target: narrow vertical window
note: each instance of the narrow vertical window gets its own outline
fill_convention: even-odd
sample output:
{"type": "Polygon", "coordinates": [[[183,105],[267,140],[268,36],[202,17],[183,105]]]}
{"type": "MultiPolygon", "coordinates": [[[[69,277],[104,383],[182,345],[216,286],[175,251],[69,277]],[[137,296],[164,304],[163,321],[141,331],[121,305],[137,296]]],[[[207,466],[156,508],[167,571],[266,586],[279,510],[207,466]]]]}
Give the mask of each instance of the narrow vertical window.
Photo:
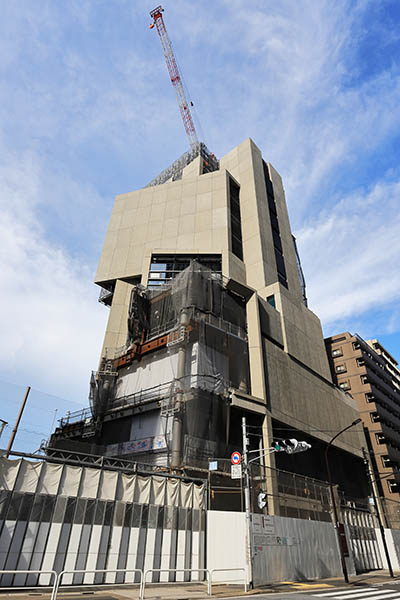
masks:
{"type": "Polygon", "coordinates": [[[241,225],[240,196],[240,188],[230,177],[229,182],[230,208],[231,241],[231,247],[232,253],[236,255],[241,260],[243,260],[242,228],[241,225]]]}
{"type": "Polygon", "coordinates": [[[270,219],[271,224],[274,247],[275,258],[278,278],[278,281],[286,287],[288,287],[287,277],[284,257],[283,252],[278,218],[276,205],[272,183],[270,179],[267,164],[263,161],[264,174],[267,196],[270,219]]]}

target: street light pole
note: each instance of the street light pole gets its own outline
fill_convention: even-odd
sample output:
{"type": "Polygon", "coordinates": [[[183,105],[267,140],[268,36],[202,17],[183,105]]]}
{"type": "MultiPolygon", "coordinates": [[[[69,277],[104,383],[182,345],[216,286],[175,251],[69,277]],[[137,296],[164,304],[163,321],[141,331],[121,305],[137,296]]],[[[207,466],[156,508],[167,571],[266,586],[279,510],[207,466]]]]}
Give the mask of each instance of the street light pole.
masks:
{"type": "Polygon", "coordinates": [[[343,550],[341,537],[339,529],[339,517],[334,494],[332,481],[330,468],[328,458],[328,452],[334,440],[347,430],[361,422],[361,418],[358,418],[349,425],[337,433],[329,442],[325,450],[325,460],[331,497],[332,504],[334,515],[334,524],[337,534],[340,555],[343,574],[345,582],[349,583],[348,573],[343,550]]]}

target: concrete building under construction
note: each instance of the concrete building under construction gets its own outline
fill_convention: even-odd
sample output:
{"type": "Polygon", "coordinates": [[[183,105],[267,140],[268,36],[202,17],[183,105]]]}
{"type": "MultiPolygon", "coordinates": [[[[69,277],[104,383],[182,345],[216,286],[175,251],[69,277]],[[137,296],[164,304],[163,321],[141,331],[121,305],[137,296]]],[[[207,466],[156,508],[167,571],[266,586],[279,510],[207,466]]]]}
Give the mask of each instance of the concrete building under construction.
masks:
{"type": "MultiPolygon", "coordinates": [[[[143,189],[116,196],[95,280],[101,288],[100,300],[111,308],[98,372],[92,374],[90,398],[91,408],[82,415],[66,417],[52,436],[51,445],[109,456],[121,456],[167,468],[191,470],[207,468],[209,458],[228,458],[233,450],[241,450],[241,420],[244,415],[254,435],[250,439],[253,448],[270,448],[273,440],[293,437],[311,442],[312,451],[293,457],[283,453],[264,457],[266,467],[275,467],[327,480],[323,451],[332,436],[359,417],[355,400],[333,384],[319,319],[307,306],[305,283],[295,242],[290,225],[281,177],[249,138],[218,161],[201,143],[191,150],[143,189]]],[[[332,477],[351,496],[366,496],[361,455],[362,431],[352,430],[337,438],[330,452],[332,477]]]]}

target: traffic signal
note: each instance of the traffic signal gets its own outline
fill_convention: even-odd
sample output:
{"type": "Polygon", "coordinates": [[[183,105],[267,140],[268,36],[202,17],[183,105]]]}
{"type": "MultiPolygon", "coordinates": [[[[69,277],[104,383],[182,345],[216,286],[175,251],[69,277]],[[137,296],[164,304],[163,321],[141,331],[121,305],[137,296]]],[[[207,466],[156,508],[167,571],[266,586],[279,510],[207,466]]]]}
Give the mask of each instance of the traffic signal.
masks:
{"type": "Polygon", "coordinates": [[[294,438],[289,439],[283,440],[282,444],[286,453],[291,454],[302,452],[303,452],[311,448],[310,444],[304,441],[299,441],[294,438]]]}
{"type": "Polygon", "coordinates": [[[279,442],[273,442],[272,447],[275,451],[279,452],[280,451],[284,451],[284,450],[283,446],[282,448],[279,442]]]}
{"type": "Polygon", "coordinates": [[[262,491],[257,495],[257,504],[260,509],[262,509],[266,506],[267,502],[267,493],[262,491]]]}

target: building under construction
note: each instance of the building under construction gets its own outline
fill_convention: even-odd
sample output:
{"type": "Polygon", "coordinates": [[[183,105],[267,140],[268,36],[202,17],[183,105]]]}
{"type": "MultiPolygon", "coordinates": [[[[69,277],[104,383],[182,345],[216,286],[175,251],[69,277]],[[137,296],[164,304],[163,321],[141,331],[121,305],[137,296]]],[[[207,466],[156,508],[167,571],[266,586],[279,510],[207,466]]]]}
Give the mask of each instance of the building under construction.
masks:
{"type": "MultiPolygon", "coordinates": [[[[265,162],[258,147],[249,138],[218,161],[199,143],[145,188],[116,197],[95,280],[101,288],[100,301],[111,308],[98,372],[92,374],[90,389],[90,409],[64,418],[53,435],[50,446],[126,458],[188,472],[207,468],[209,459],[228,459],[232,451],[241,449],[241,418],[246,415],[252,449],[271,447],[273,440],[293,437],[311,442],[312,451],[291,457],[283,453],[264,457],[265,466],[327,480],[323,451],[332,436],[359,417],[355,401],[332,383],[320,322],[307,306],[305,283],[295,241],[290,226],[281,178],[271,165],[265,162]]],[[[362,432],[354,429],[339,437],[330,451],[332,476],[351,497],[366,495],[361,456],[362,432]]],[[[276,483],[272,477],[268,484],[272,488],[276,483]]]]}

